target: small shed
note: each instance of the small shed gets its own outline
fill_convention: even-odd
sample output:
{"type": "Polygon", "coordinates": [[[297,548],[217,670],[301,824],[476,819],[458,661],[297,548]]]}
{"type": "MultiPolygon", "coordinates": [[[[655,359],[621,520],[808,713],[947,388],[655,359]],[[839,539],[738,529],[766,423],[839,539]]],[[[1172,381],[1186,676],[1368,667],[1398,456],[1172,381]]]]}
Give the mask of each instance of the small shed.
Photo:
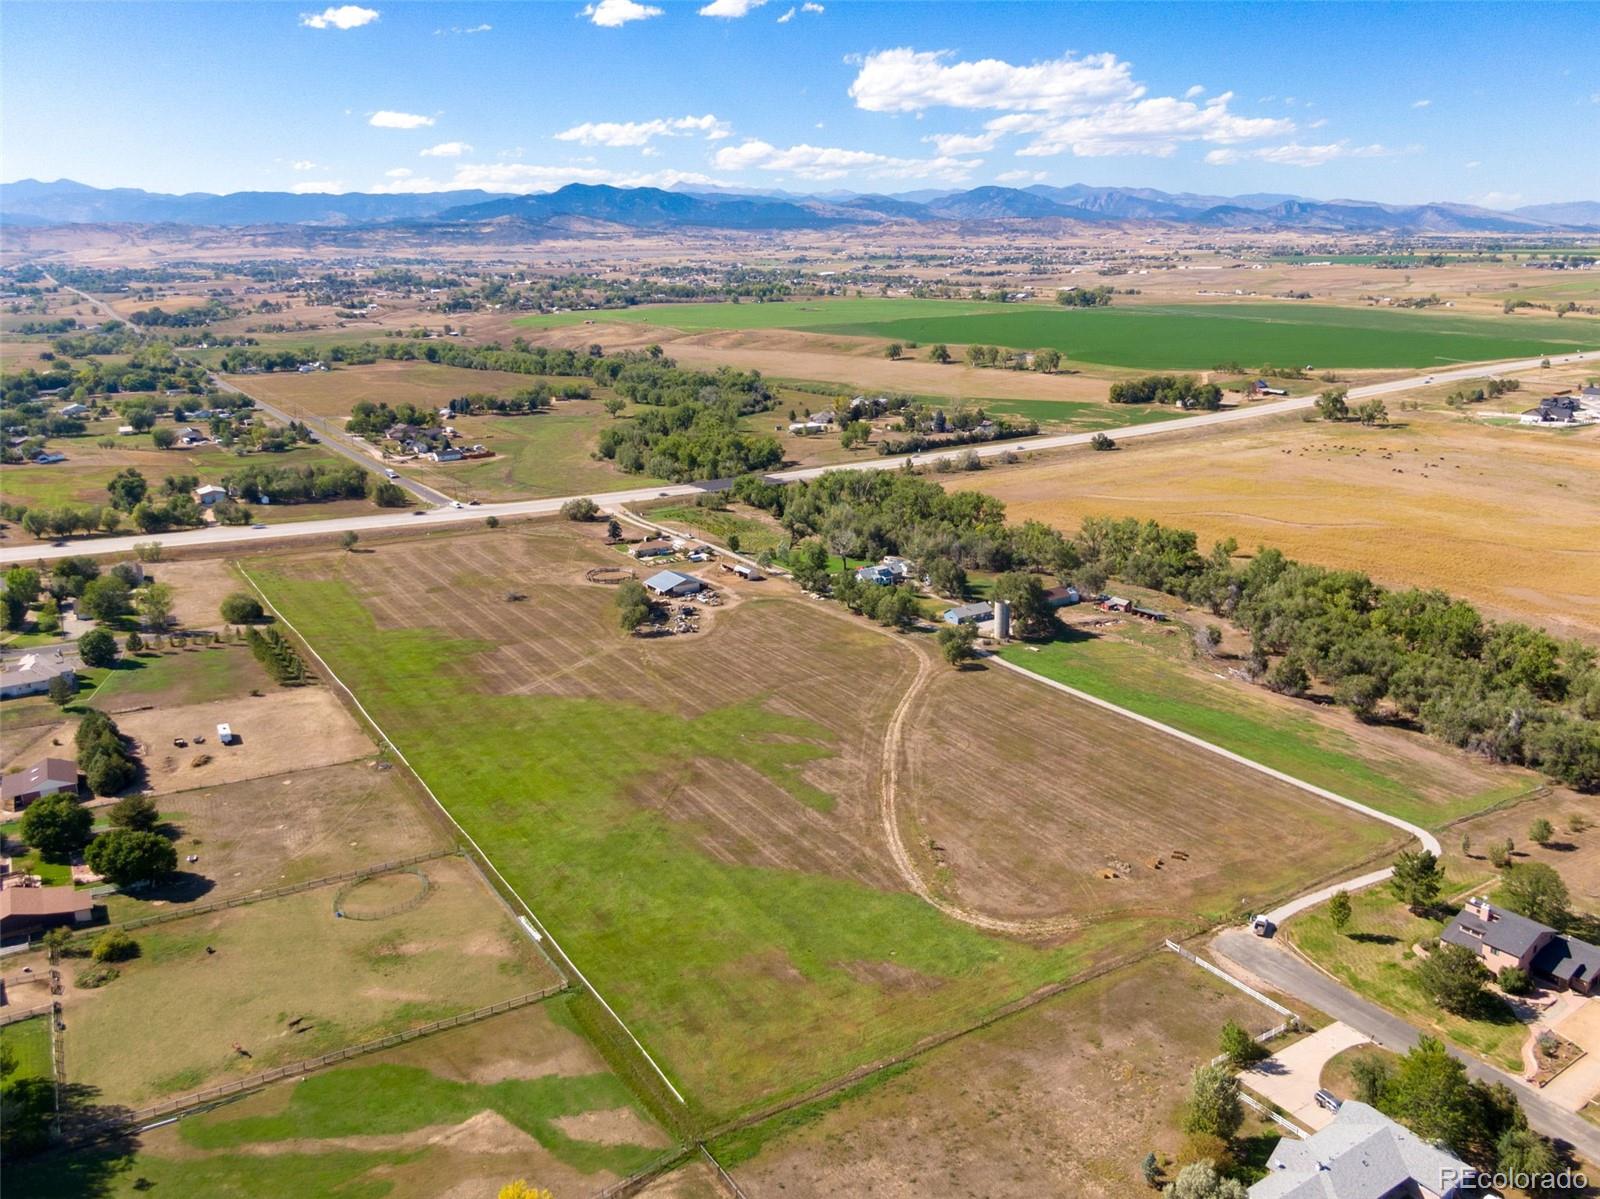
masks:
{"type": "Polygon", "coordinates": [[[646,589],[660,596],[683,596],[695,594],[703,589],[704,584],[697,578],[674,571],[661,571],[643,582],[646,589]]]}
{"type": "Polygon", "coordinates": [[[200,505],[209,507],[227,499],[227,492],[225,488],[216,484],[204,484],[193,490],[193,497],[200,505]]]}

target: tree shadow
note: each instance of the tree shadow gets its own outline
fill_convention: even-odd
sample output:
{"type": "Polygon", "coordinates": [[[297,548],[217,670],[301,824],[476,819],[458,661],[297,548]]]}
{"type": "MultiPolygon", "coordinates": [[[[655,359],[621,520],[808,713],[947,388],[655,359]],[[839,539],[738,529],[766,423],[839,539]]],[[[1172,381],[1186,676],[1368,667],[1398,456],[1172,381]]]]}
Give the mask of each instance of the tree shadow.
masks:
{"type": "Polygon", "coordinates": [[[1363,944],[1388,945],[1399,944],[1400,938],[1391,934],[1370,933],[1362,932],[1352,932],[1347,934],[1348,939],[1363,944]]]}
{"type": "MultiPolygon", "coordinates": [[[[121,1179],[132,1166],[141,1141],[131,1126],[132,1111],[124,1106],[99,1103],[99,1089],[82,1083],[67,1083],[62,1089],[61,1139],[53,1144],[42,1138],[24,1144],[7,1137],[5,1170],[6,1192],[48,1199],[55,1196],[93,1199],[114,1194],[121,1179]]],[[[30,1079],[23,1082],[43,1084],[38,1090],[46,1105],[45,1117],[54,1103],[54,1087],[49,1079],[30,1079]]],[[[8,1085],[8,1117],[16,1100],[29,1098],[18,1094],[18,1082],[8,1085]]],[[[16,1134],[18,1126],[8,1123],[8,1134],[16,1134]]]]}

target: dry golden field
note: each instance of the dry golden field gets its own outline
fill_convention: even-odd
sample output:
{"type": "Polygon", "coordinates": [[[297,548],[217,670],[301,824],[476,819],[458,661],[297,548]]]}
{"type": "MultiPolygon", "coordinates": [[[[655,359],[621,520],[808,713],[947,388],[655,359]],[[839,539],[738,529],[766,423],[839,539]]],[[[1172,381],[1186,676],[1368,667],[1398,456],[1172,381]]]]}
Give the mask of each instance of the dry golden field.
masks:
{"type": "MultiPolygon", "coordinates": [[[[1397,428],[1292,421],[1212,435],[1199,442],[1175,439],[1128,440],[1115,453],[1082,452],[995,470],[982,478],[982,489],[1006,501],[1012,519],[1038,518],[1071,530],[1086,515],[1133,516],[1198,531],[1203,544],[1232,536],[1246,549],[1262,544],[1329,567],[1364,570],[1388,585],[1439,588],[1472,600],[1497,618],[1529,620],[1561,634],[1600,638],[1600,429],[1571,433],[1498,426],[1440,411],[1399,412],[1391,402],[1397,428]]],[[[1538,392],[1524,389],[1518,407],[1538,392]]]]}

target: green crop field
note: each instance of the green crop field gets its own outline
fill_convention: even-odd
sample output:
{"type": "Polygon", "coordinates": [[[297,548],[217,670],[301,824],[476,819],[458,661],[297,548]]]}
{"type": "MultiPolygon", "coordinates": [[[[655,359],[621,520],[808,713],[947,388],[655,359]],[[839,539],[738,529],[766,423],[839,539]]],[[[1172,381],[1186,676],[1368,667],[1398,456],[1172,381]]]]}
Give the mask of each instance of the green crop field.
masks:
{"type": "Polygon", "coordinates": [[[653,323],[686,331],[788,329],[921,343],[991,344],[1020,349],[1057,347],[1075,361],[1134,368],[1206,369],[1221,363],[1348,368],[1415,368],[1565,353],[1600,345],[1600,327],[1569,321],[1460,316],[1436,313],[1275,303],[1112,307],[1071,310],[1047,306],[924,300],[844,300],[756,305],[723,303],[637,307],[599,315],[576,313],[526,318],[522,323],[546,328],[588,319],[653,323]]]}

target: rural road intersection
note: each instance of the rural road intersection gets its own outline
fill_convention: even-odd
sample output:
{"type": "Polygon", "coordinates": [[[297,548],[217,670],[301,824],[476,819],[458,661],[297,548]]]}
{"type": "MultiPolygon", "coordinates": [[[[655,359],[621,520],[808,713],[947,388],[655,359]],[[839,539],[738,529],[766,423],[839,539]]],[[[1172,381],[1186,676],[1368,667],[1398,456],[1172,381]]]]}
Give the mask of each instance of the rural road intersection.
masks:
{"type": "MultiPolygon", "coordinates": [[[[439,497],[437,506],[418,515],[410,511],[386,512],[369,516],[293,522],[260,529],[247,526],[213,527],[173,533],[88,539],[57,544],[0,542],[0,565],[57,559],[80,554],[111,555],[132,553],[134,545],[154,540],[171,549],[208,548],[355,532],[377,532],[409,527],[422,529],[479,522],[491,515],[501,518],[553,515],[573,496],[485,504],[454,509],[441,494],[409,480],[406,484],[414,493],[424,491],[439,497]]],[[[907,464],[924,465],[974,452],[981,458],[1086,445],[1096,433],[1063,434],[904,456],[890,456],[848,463],[775,472],[766,477],[778,484],[812,479],[834,470],[893,470],[907,464]]],[[[1309,409],[1315,404],[1315,396],[1303,396],[1164,422],[1104,430],[1118,440],[1183,433],[1309,409]]],[[[1422,386],[1538,369],[1545,360],[1534,358],[1500,363],[1479,364],[1356,387],[1347,393],[1350,401],[1379,398],[1422,386]]],[[[711,481],[586,494],[608,508],[660,498],[686,497],[728,488],[730,480],[711,481]]],[[[325,439],[332,449],[368,464],[371,458],[334,437],[325,439]]],[[[1600,358],[1600,351],[1562,356],[1561,363],[1600,358]]]]}

